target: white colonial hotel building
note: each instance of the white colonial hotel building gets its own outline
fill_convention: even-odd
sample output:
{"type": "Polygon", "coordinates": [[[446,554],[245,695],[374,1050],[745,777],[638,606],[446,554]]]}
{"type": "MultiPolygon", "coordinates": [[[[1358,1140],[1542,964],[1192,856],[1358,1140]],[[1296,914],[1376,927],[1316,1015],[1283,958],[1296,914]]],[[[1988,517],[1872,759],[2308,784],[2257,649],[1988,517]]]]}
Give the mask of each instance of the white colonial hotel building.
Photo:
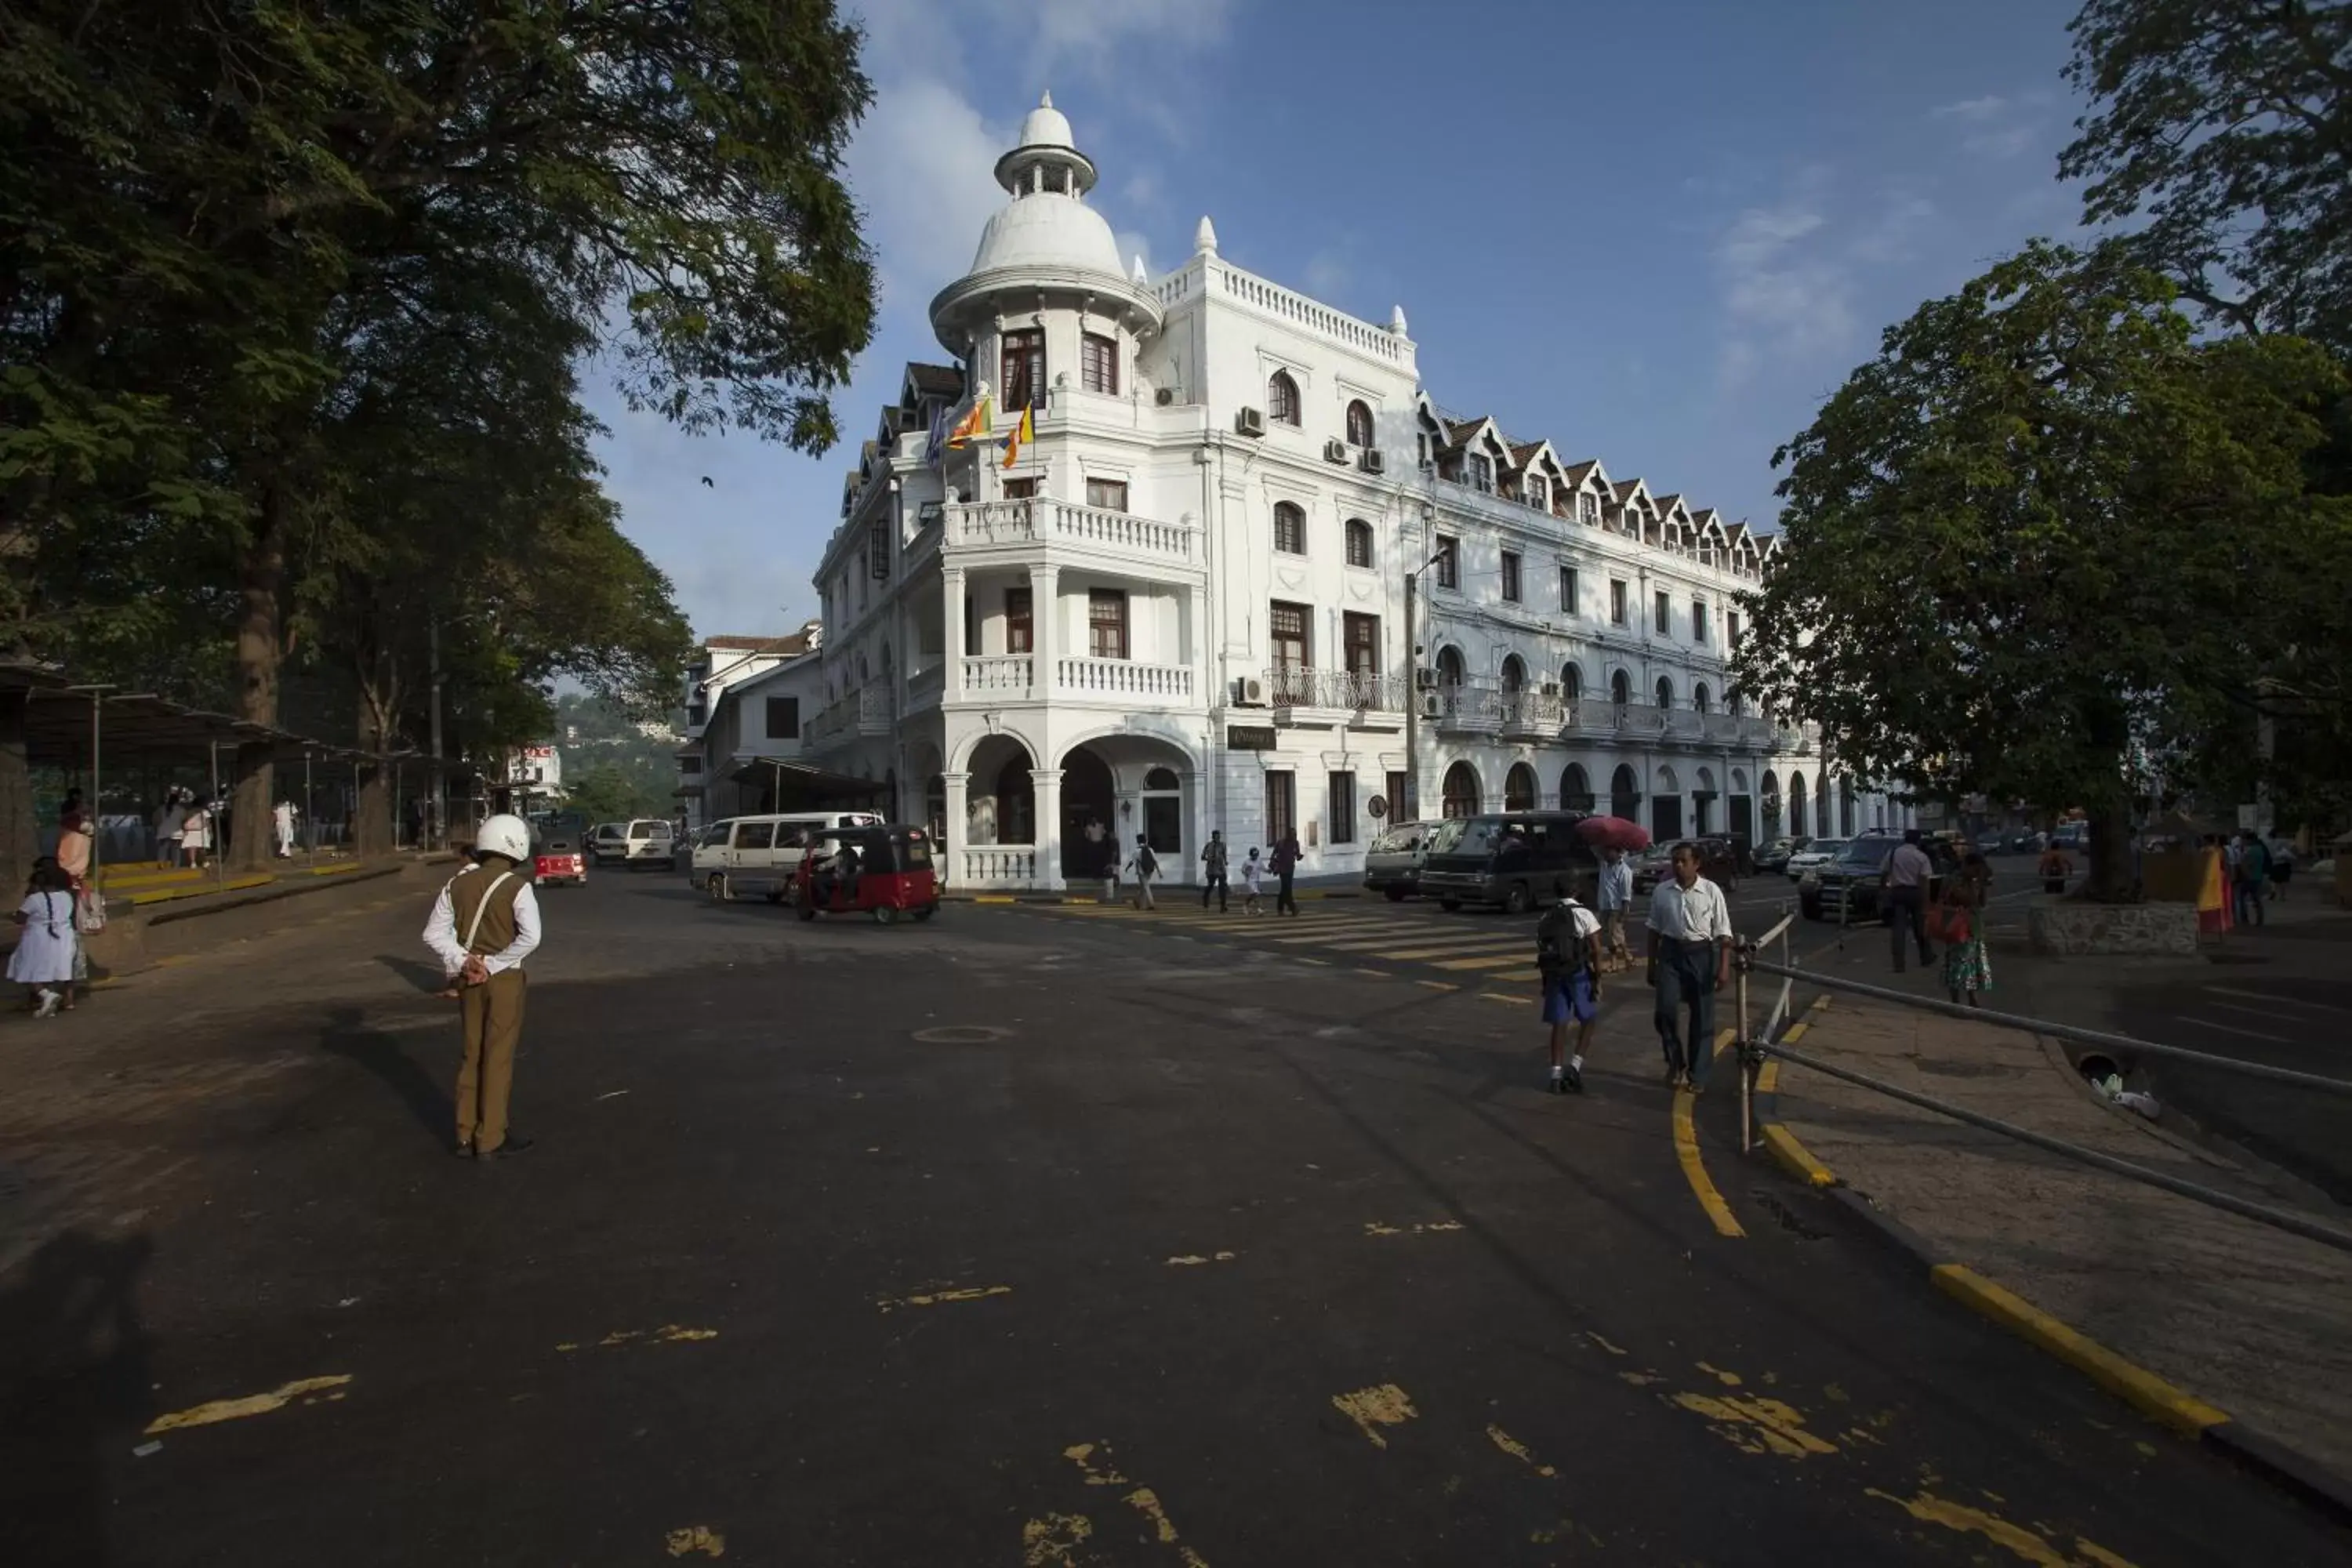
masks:
{"type": "Polygon", "coordinates": [[[1740,629],[1735,596],[1769,569],[1780,545],[1682,498],[1440,407],[1421,385],[1402,310],[1382,327],[1357,320],[1225,262],[1205,217],[1187,261],[1159,279],[1122,268],[1109,224],[1086,201],[1097,175],[1048,98],[994,170],[1010,200],[983,230],[971,270],[932,300],[934,332],[959,366],[912,365],[854,474],[821,568],[823,705],[803,733],[802,756],[824,771],[879,781],[898,815],[941,829],[950,881],[968,887],[1052,888],[1095,874],[1103,851],[1086,826],[1149,837],[1174,874],[1186,875],[1213,828],[1240,852],[1297,831],[1309,876],[1359,871],[1367,845],[1417,795],[1424,816],[1571,805],[1639,818],[1659,835],[1846,831],[1903,823],[1902,809],[1824,773],[1815,734],[1744,708],[1725,670],[1740,629]],[[1036,438],[1006,470],[998,441],[936,456],[933,430],[990,392],[997,436],[1031,405],[1036,438]],[[1406,646],[1407,575],[1419,571],[1419,659],[1406,646]]]}

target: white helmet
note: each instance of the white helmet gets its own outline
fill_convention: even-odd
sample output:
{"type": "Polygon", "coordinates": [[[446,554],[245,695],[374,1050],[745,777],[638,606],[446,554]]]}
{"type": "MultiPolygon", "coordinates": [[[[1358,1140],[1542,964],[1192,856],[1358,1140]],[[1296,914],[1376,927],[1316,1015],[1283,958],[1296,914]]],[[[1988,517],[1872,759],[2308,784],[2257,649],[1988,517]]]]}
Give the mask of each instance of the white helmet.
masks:
{"type": "Polygon", "coordinates": [[[473,847],[476,854],[495,853],[519,862],[530,859],[530,839],[529,826],[520,818],[510,814],[499,814],[487,817],[477,829],[473,847]]]}

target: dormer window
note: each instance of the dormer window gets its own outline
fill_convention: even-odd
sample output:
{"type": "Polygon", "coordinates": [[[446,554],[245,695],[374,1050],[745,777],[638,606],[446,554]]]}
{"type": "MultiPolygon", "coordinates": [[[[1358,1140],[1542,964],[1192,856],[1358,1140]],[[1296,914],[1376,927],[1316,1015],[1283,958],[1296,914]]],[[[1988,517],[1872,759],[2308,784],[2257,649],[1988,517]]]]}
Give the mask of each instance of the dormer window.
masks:
{"type": "Polygon", "coordinates": [[[1370,448],[1374,444],[1372,414],[1367,404],[1360,400],[1354,400],[1348,404],[1345,413],[1346,441],[1350,445],[1361,448],[1370,448]]]}
{"type": "Polygon", "coordinates": [[[1267,386],[1268,417],[1275,422],[1298,426],[1302,422],[1300,397],[1297,384],[1286,372],[1277,371],[1270,377],[1267,386]]]}
{"type": "Polygon", "coordinates": [[[1485,454],[1474,453],[1468,455],[1468,482],[1475,489],[1490,494],[1494,489],[1494,466],[1491,458],[1485,454]]]}
{"type": "Polygon", "coordinates": [[[1598,497],[1590,493],[1583,493],[1579,498],[1579,520],[1588,525],[1595,524],[1599,521],[1600,505],[1598,497]]]}
{"type": "Polygon", "coordinates": [[[1525,479],[1524,497],[1527,504],[1538,510],[1548,510],[1549,495],[1547,481],[1542,476],[1531,474],[1525,479]]]}

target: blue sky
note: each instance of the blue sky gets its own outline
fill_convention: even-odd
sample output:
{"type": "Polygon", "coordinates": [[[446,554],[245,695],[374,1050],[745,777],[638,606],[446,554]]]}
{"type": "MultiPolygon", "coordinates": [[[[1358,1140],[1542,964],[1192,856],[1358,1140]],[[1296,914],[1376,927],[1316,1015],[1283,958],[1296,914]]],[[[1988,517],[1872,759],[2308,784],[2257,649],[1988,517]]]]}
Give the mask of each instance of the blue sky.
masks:
{"type": "Polygon", "coordinates": [[[1229,260],[1378,323],[1402,304],[1432,393],[1458,414],[1491,413],[1518,439],[1549,437],[1562,452],[1762,524],[1775,515],[1769,456],[1874,347],[1880,330],[2034,235],[2071,235],[2078,205],[2053,171],[2079,107],[2061,79],[2071,5],[2022,0],[1804,0],[1452,5],[1307,0],[847,0],[869,30],[866,66],[878,91],[848,168],[883,279],[879,330],[839,411],[847,442],[819,460],[734,437],[690,438],[621,408],[600,381],[592,400],[614,432],[601,450],[628,531],[671,574],[698,633],[782,631],[814,612],[809,575],[836,520],[841,479],[909,358],[941,359],[923,313],[932,293],[964,272],[985,219],[1003,200],[988,174],[1024,113],[1048,87],[1103,174],[1093,201],[1156,273],[1184,258],[1199,216],[1210,214],[1229,260]]]}

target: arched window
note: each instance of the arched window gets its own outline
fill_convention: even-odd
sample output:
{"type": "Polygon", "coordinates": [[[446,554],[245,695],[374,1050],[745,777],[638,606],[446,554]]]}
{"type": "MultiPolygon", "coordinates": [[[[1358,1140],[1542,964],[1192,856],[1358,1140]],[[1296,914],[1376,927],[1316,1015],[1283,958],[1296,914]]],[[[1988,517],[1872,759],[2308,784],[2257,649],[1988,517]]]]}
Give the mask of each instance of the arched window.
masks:
{"type": "Polygon", "coordinates": [[[1526,683],[1526,667],[1517,655],[1507,656],[1502,667],[1501,679],[1503,689],[1507,692],[1517,693],[1524,689],[1526,683]]]}
{"type": "Polygon", "coordinates": [[[1595,805],[1589,777],[1582,765],[1571,763],[1565,767],[1561,775],[1559,806],[1564,810],[1590,812],[1595,805]]]}
{"type": "Polygon", "coordinates": [[[1286,372],[1277,371],[1270,377],[1267,388],[1268,416],[1273,421],[1297,426],[1301,424],[1300,398],[1297,384],[1286,372]]]}
{"type": "Polygon", "coordinates": [[[1809,816],[1806,781],[1801,772],[1791,772],[1788,782],[1787,794],[1789,812],[1789,831],[1792,836],[1811,837],[1814,831],[1809,816]]]}
{"type": "Polygon", "coordinates": [[[1655,689],[1656,706],[1662,710],[1670,710],[1674,708],[1675,693],[1671,679],[1663,676],[1658,679],[1655,689]]]}
{"type": "Polygon", "coordinates": [[[1621,764],[1614,770],[1612,782],[1611,814],[1633,821],[1639,808],[1641,795],[1636,774],[1631,766],[1621,764]]]}
{"type": "Polygon", "coordinates": [[[1442,787],[1442,813],[1447,818],[1461,818],[1477,815],[1481,796],[1475,770],[1467,762],[1456,762],[1449,767],[1444,776],[1442,787]]]}
{"type": "Polygon", "coordinates": [[[1374,444],[1372,412],[1363,400],[1352,400],[1348,404],[1345,413],[1346,439],[1349,444],[1362,448],[1370,448],[1374,444]]]}
{"type": "Polygon", "coordinates": [[[1352,567],[1371,568],[1375,566],[1373,530],[1368,521],[1360,519],[1349,519],[1345,525],[1346,563],[1352,567]]]}
{"type": "Polygon", "coordinates": [[[1710,695],[1707,686],[1702,682],[1696,685],[1693,691],[1692,703],[1693,710],[1700,714],[1705,714],[1709,711],[1710,695]]]}
{"type": "Polygon", "coordinates": [[[1612,702],[1619,708],[1629,706],[1631,699],[1631,689],[1630,679],[1626,672],[1621,669],[1613,673],[1612,679],[1612,702]]]}
{"type": "Polygon", "coordinates": [[[1726,711],[1735,717],[1744,717],[1746,713],[1746,701],[1744,696],[1737,688],[1726,694],[1726,711]]]}
{"type": "Polygon", "coordinates": [[[1494,469],[1491,458],[1485,454],[1472,453],[1468,458],[1467,470],[1471,486],[1482,491],[1492,492],[1494,489],[1494,469]]]}
{"type": "Polygon", "coordinates": [[[1162,766],[1155,766],[1147,771],[1143,783],[1144,790],[1156,792],[1175,791],[1181,789],[1181,782],[1177,773],[1171,769],[1162,766]]]}
{"type": "Polygon", "coordinates": [[[1507,774],[1504,791],[1504,808],[1507,811],[1533,811],[1537,805],[1538,784],[1537,776],[1532,767],[1523,762],[1513,765],[1507,774]]]}
{"type": "Polygon", "coordinates": [[[1437,658],[1436,670],[1439,682],[1444,687],[1459,687],[1465,683],[1465,669],[1463,658],[1458,649],[1449,646],[1441,650],[1437,658]]]}
{"type": "Polygon", "coordinates": [[[1306,553],[1305,529],[1305,513],[1298,505],[1286,501],[1276,503],[1274,509],[1274,547],[1277,552],[1302,555],[1306,553]]]}
{"type": "Polygon", "coordinates": [[[1569,701],[1573,702],[1580,699],[1582,691],[1582,682],[1580,667],[1573,662],[1563,666],[1560,679],[1563,696],[1569,701]]]}

